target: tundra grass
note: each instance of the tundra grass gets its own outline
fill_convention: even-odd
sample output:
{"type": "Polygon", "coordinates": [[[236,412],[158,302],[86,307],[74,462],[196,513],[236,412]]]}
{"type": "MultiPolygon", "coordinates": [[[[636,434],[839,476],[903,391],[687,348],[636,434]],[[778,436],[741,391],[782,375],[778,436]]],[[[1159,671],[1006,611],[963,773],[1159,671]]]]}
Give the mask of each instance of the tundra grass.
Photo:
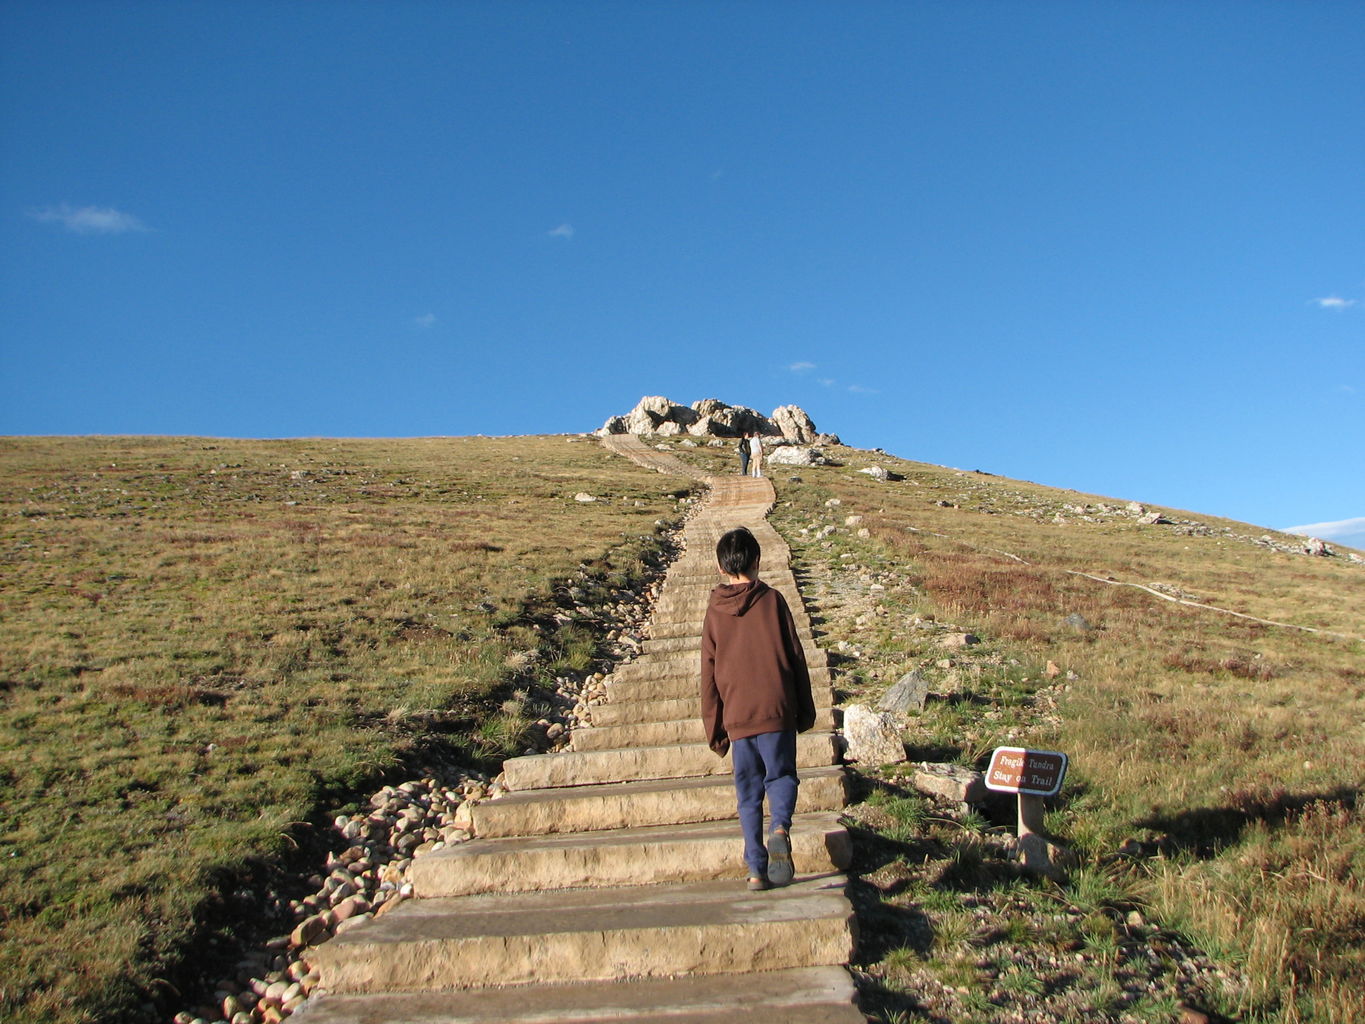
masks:
{"type": "Polygon", "coordinates": [[[193,439],[0,439],[0,808],[0,1019],[65,1022],[125,1019],[165,994],[197,928],[249,865],[281,857],[309,826],[436,742],[472,762],[515,752],[516,728],[489,728],[507,684],[541,660],[557,669],[588,658],[580,634],[550,638],[528,619],[527,608],[552,603],[561,580],[587,578],[603,589],[628,585],[657,550],[656,521],[674,514],[685,484],[638,468],[580,437],[379,441],[236,441],[193,439]]]}
{"type": "MultiPolygon", "coordinates": [[[[860,607],[865,614],[837,619],[816,608],[848,699],[875,700],[904,670],[921,668],[938,694],[906,734],[912,753],[977,765],[997,743],[1026,743],[1064,750],[1073,758],[1068,783],[1047,823],[1091,865],[1113,864],[1150,912],[1244,975],[1247,984],[1212,1008],[1237,1019],[1338,1023],[1365,1017],[1365,813],[1358,803],[1365,765],[1365,566],[1349,560],[1282,553],[1259,543],[1262,528],[1176,510],[1151,508],[1170,522],[1144,526],[1121,499],[1103,498],[834,447],[840,467],[766,467],[778,490],[774,521],[791,544],[797,576],[822,577],[827,607],[860,607]],[[936,646],[936,627],[948,624],[979,636],[981,645],[949,653],[936,646]],[[1165,601],[1131,583],[1251,618],[1165,601]],[[894,474],[883,483],[857,471],[875,464],[894,474]],[[1309,627],[1311,632],[1252,619],[1309,627]]],[[[728,451],[697,449],[678,452],[726,472],[734,467],[728,451]]]]}

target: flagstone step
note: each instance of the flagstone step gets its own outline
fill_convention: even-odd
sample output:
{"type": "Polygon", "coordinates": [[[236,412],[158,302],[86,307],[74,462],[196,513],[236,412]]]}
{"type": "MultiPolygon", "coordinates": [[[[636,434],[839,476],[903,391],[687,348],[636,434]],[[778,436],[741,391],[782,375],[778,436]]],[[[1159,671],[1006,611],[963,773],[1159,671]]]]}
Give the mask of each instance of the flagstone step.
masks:
{"type": "Polygon", "coordinates": [[[750,894],[735,880],[610,889],[586,889],[409,900],[388,914],[365,922],[308,951],[306,958],[319,973],[322,987],[329,993],[418,991],[487,986],[490,981],[507,985],[759,971],[846,963],[853,949],[853,916],[842,875],[802,880],[782,889],[750,894]]]}
{"type": "MultiPolygon", "coordinates": [[[[700,657],[687,665],[665,667],[643,676],[632,675],[623,679],[618,668],[617,674],[606,681],[604,687],[608,702],[629,702],[678,698],[699,694],[700,678],[700,657]]],[[[807,666],[812,689],[831,687],[831,674],[828,667],[816,664],[807,666]]]]}
{"type": "MultiPolygon", "coordinates": [[[[701,644],[700,621],[695,631],[675,636],[645,639],[642,644],[642,655],[649,658],[658,655],[668,655],[680,652],[695,654],[699,652],[701,644]]],[[[804,648],[813,645],[813,634],[808,626],[803,627],[798,623],[796,632],[804,648]]]]}
{"type": "MultiPolygon", "coordinates": [[[[629,747],[611,750],[567,750],[549,754],[524,756],[507,759],[503,762],[504,786],[515,792],[575,786],[588,786],[648,779],[676,779],[732,773],[728,757],[719,757],[703,742],[665,746],[629,747]]],[[[796,762],[797,768],[829,765],[839,762],[837,738],[830,732],[807,732],[797,738],[796,762]]]]}
{"type": "MultiPolygon", "coordinates": [[[[694,699],[686,709],[687,717],[671,720],[647,720],[629,714],[621,725],[580,726],[572,732],[572,748],[577,751],[605,750],[629,747],[660,746],[704,741],[705,735],[698,711],[699,703],[694,699]]],[[[830,731],[836,728],[832,708],[817,708],[817,717],[812,729],[818,731],[830,731]]],[[[651,702],[638,702],[628,707],[634,709],[651,702]]]]}
{"type": "MultiPolygon", "coordinates": [[[[618,666],[612,673],[610,678],[619,683],[628,683],[657,678],[685,677],[698,679],[700,670],[700,644],[697,648],[647,656],[618,666]]],[[[815,672],[819,670],[827,676],[821,682],[829,682],[826,656],[817,647],[806,661],[812,674],[812,682],[816,682],[815,672]]]]}
{"type": "MultiPolygon", "coordinates": [[[[723,775],[677,780],[656,780],[512,793],[471,806],[473,833],[484,838],[539,835],[721,820],[736,816],[735,795],[731,778],[723,775]]],[[[800,770],[799,811],[839,810],[846,804],[846,779],[842,768],[835,766],[800,770]]]]}
{"type": "Polygon", "coordinates": [[[312,1024],[501,1024],[512,1020],[526,1024],[732,1024],[737,1019],[750,1019],[759,1024],[864,1024],[866,1017],[856,1009],[853,979],[842,967],[807,967],[765,972],[553,985],[531,985],[458,991],[331,996],[307,1005],[298,1016],[312,1024]]]}
{"type": "MultiPolygon", "coordinates": [[[[543,836],[475,840],[414,859],[408,873],[419,898],[584,887],[614,887],[672,882],[745,878],[743,843],[736,819],[720,821],[543,836]]],[[[790,832],[794,865],[800,875],[826,874],[847,869],[852,859],[852,842],[836,811],[797,814],[790,832]]]]}
{"type": "MultiPolygon", "coordinates": [[[[595,727],[673,720],[685,718],[699,718],[700,706],[697,681],[693,680],[692,684],[677,687],[682,696],[640,699],[591,705],[591,719],[595,727]]],[[[833,686],[812,686],[812,696],[817,710],[836,704],[833,686]]]]}

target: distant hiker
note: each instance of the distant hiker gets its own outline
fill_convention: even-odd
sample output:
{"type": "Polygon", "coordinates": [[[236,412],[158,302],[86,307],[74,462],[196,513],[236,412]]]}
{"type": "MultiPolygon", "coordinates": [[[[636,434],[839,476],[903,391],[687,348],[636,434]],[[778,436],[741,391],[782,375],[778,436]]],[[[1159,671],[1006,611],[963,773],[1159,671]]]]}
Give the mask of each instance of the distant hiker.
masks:
{"type": "Polygon", "coordinates": [[[741,437],[736,449],[739,456],[741,466],[740,475],[747,477],[751,451],[749,436],[746,434],[741,437]]]}
{"type": "Polygon", "coordinates": [[[763,449],[761,437],[758,433],[752,435],[751,445],[750,443],[752,458],[752,475],[755,477],[762,477],[762,471],[763,449]]]}
{"type": "Polygon", "coordinates": [[[702,631],[700,697],[702,718],[708,743],[719,756],[730,752],[750,890],[756,891],[790,883],[794,873],[789,835],[799,784],[796,766],[796,735],[813,727],[816,715],[806,661],[791,613],[782,595],[759,580],[761,548],[749,529],[739,528],[722,535],[716,546],[718,569],[728,581],[712,589],[702,631]],[[765,795],[772,824],[766,846],[763,837],[765,795]]]}

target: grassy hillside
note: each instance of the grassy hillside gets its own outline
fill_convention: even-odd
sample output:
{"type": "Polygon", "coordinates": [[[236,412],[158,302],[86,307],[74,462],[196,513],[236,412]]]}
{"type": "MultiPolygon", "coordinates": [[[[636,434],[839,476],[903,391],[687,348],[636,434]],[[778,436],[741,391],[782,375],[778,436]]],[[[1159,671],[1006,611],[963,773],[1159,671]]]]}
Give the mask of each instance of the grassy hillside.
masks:
{"type": "MultiPolygon", "coordinates": [[[[1081,854],[1089,879],[1202,946],[1241,980],[1200,997],[1235,1019],[1350,1021],[1365,1017],[1365,819],[1357,801],[1365,772],[1365,563],[1276,552],[1260,542],[1263,529],[1163,508],[1164,523],[1144,525],[1125,502],[846,450],[836,450],[843,467],[769,468],[779,492],[775,520],[793,545],[795,562],[840,664],[847,699],[875,700],[907,669],[920,669],[937,695],[906,732],[913,753],[981,767],[994,746],[1028,744],[1069,752],[1073,770],[1047,824],[1081,854]],[[979,636],[980,645],[946,652],[937,640],[946,623],[979,636]],[[857,471],[875,464],[895,475],[883,483],[857,471]]],[[[942,877],[953,877],[966,906],[978,906],[982,889],[1009,888],[1010,872],[964,873],[961,846],[929,877],[928,826],[903,848],[886,900],[905,909],[942,897],[942,877]]],[[[915,946],[915,962],[949,971],[970,966],[956,981],[984,994],[991,991],[990,937],[961,907],[934,925],[961,934],[957,947],[915,946]]],[[[893,990],[907,977],[905,964],[895,956],[864,965],[893,990]]],[[[1075,1019],[1124,1019],[1122,1006],[1099,1001],[1075,1019]]],[[[722,454],[681,448],[678,453],[726,470],[722,454]]],[[[955,1020],[1006,1018],[963,1011],[955,1020]]],[[[1017,932],[1016,944],[1046,938],[1017,932]]]]}
{"type": "Polygon", "coordinates": [[[0,907],[0,1018],[30,1021],[116,1020],[172,980],[189,943],[242,880],[306,841],[308,827],[373,787],[385,773],[433,752],[491,765],[515,747],[526,722],[498,709],[513,682],[522,685],[553,657],[556,633],[531,629],[524,612],[581,569],[601,587],[628,585],[657,548],[655,521],[676,515],[678,483],[640,469],[583,439],[555,438],[249,442],[193,439],[0,439],[0,545],[5,583],[0,608],[0,907]],[[578,503],[584,490],[603,500],[578,503]]]}
{"type": "MultiPolygon", "coordinates": [[[[315,823],[364,796],[380,779],[433,753],[487,763],[516,747],[525,723],[502,702],[581,636],[532,627],[529,614],[582,569],[603,588],[630,584],[657,550],[655,520],[675,515],[683,483],[638,469],[587,440],[559,438],[250,442],[168,439],[0,439],[0,514],[5,585],[0,604],[0,1018],[31,1021],[114,1020],[164,984],[226,895],[261,866],[282,863],[315,823]]],[[[858,967],[872,1011],[885,1020],[1007,1020],[1006,997],[1032,1001],[1018,1020],[1174,1020],[1174,1002],[1131,1000],[1121,984],[1135,911],[1209,953],[1227,984],[1185,978],[1173,953],[1149,969],[1231,1019],[1338,1022],[1358,1019],[1365,962],[1365,823],[1358,808],[1365,699],[1365,566],[1272,551],[1253,527],[1165,509],[1167,524],[1143,525],[1124,503],[840,448],[841,466],[773,471],[779,497],[775,514],[849,700],[873,701],[909,668],[929,676],[935,696],[905,733],[914,756],[976,764],[1002,741],[1064,749],[1074,766],[1047,824],[1079,853],[1084,867],[1070,887],[1021,882],[990,854],[988,822],[944,822],[885,770],[854,819],[871,829],[855,891],[866,917],[858,967]],[[1020,968],[1029,949],[1081,964],[1067,983],[1039,982],[1020,968]],[[980,644],[946,652],[940,641],[949,629],[977,634],[980,644]],[[900,477],[882,483],[856,471],[872,464],[900,477]]],[[[728,451],[673,446],[680,456],[730,472],[728,451]]]]}

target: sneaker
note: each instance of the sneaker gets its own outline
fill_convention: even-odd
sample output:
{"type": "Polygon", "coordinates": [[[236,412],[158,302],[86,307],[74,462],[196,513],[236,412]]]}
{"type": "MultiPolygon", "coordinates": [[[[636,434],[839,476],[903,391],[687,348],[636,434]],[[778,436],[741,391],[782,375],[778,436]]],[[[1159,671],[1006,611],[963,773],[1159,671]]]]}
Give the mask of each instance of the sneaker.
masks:
{"type": "Polygon", "coordinates": [[[749,891],[765,891],[773,887],[767,878],[753,876],[748,879],[747,886],[749,891]]]}
{"type": "Polygon", "coordinates": [[[785,886],[793,880],[794,870],[788,833],[780,831],[774,831],[769,834],[768,849],[769,858],[768,877],[771,883],[778,886],[785,886]]]}

